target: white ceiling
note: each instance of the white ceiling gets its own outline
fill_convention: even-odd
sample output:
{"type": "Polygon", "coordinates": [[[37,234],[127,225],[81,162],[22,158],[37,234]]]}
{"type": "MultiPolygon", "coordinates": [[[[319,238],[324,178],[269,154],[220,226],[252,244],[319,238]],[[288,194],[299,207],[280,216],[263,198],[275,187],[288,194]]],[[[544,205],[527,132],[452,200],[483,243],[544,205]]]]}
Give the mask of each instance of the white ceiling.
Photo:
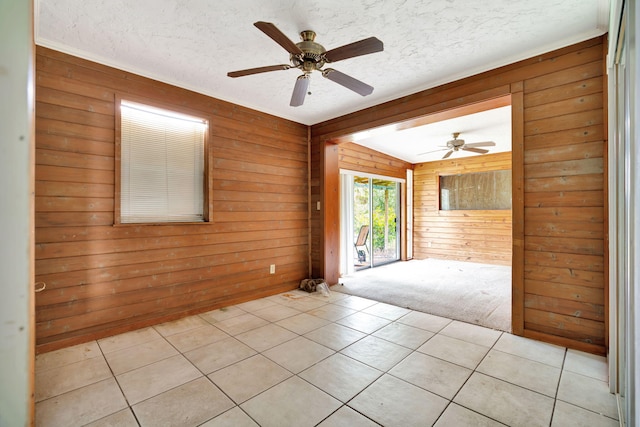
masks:
{"type": "MultiPolygon", "coordinates": [[[[70,0],[35,0],[35,39],[37,44],[175,85],[304,124],[310,125],[585,40],[603,34],[608,26],[609,0],[348,0],[70,0]],[[375,87],[371,95],[363,97],[313,72],[310,88],[311,94],[300,107],[290,107],[289,103],[296,77],[302,73],[296,69],[232,78],[226,72],[255,67],[288,63],[288,53],[252,24],[257,21],[272,22],[294,42],[299,42],[299,31],[310,29],[318,33],[315,41],[330,49],[372,36],[383,41],[385,51],[332,63],[331,67],[375,87]]],[[[429,138],[413,136],[413,141],[447,142],[452,131],[465,132],[460,136],[468,142],[500,139],[497,134],[483,133],[481,124],[452,123],[429,138]]],[[[394,142],[388,135],[384,152],[396,150],[398,157],[416,164],[416,154],[425,149],[400,149],[419,142],[394,142]]],[[[427,161],[423,155],[417,162],[427,161]]]]}
{"type": "MultiPolygon", "coordinates": [[[[393,125],[352,135],[356,143],[414,164],[431,161],[440,160],[449,151],[446,147],[446,142],[454,138],[452,132],[460,132],[459,138],[469,143],[492,141],[497,144],[492,147],[484,147],[492,153],[507,152],[511,151],[511,106],[506,106],[482,112],[467,115],[437,122],[422,126],[396,131],[393,125]]],[[[451,159],[479,155],[472,152],[459,150],[451,155],[451,159]]]]}

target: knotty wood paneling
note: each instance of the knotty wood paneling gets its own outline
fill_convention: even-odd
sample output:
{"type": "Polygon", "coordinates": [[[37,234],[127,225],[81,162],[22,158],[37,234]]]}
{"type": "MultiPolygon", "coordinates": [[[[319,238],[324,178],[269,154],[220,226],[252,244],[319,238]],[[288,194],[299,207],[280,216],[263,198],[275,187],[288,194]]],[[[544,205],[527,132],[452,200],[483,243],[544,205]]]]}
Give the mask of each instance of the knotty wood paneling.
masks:
{"type": "Polygon", "coordinates": [[[354,143],[344,143],[339,145],[339,168],[354,171],[403,179],[406,179],[407,169],[412,169],[413,165],[410,163],[376,151],[354,143]]]}
{"type": "MultiPolygon", "coordinates": [[[[432,115],[491,99],[510,95],[518,104],[512,121],[513,134],[519,138],[517,154],[515,147],[512,166],[514,187],[513,225],[513,332],[519,334],[577,349],[606,354],[607,307],[605,303],[607,291],[604,231],[606,227],[606,191],[604,154],[607,150],[606,129],[606,79],[603,61],[606,54],[606,40],[603,36],[458,81],[417,93],[312,126],[312,163],[322,164],[322,151],[316,147],[329,142],[346,142],[356,132],[387,125],[419,121],[432,115]]],[[[414,233],[414,255],[437,250],[444,256],[456,257],[465,245],[432,237],[431,248],[422,246],[425,230],[437,231],[435,235],[448,233],[441,223],[428,221],[421,211],[427,205],[434,205],[424,187],[427,182],[416,182],[414,189],[418,203],[414,203],[414,215],[422,221],[414,233]]],[[[340,231],[314,228],[312,222],[312,241],[323,241],[324,235],[340,231]]],[[[478,258],[490,248],[503,247],[503,242],[485,240],[486,250],[469,252],[478,258]]],[[[472,227],[458,229],[452,236],[471,236],[472,227]]],[[[451,216],[448,223],[453,229],[460,224],[451,216]]],[[[314,258],[314,270],[322,270],[327,265],[317,265],[314,258]]],[[[315,176],[323,179],[323,174],[336,172],[325,170],[315,176]]],[[[312,192],[323,187],[321,182],[312,192]]],[[[506,261],[497,255],[496,261],[506,261]]]]}
{"type": "Polygon", "coordinates": [[[47,283],[46,290],[36,294],[36,323],[38,351],[46,351],[296,288],[301,279],[307,277],[309,268],[308,171],[308,130],[305,126],[38,46],[36,53],[36,280],[47,283]],[[115,95],[139,97],[199,114],[210,120],[209,155],[209,198],[211,207],[210,222],[198,224],[136,225],[114,225],[115,161],[115,95]],[[269,264],[276,264],[276,274],[269,275],[269,264]]]}
{"type": "Polygon", "coordinates": [[[413,226],[414,258],[419,259],[434,258],[504,265],[511,265],[512,244],[511,237],[511,210],[476,210],[440,211],[439,206],[439,175],[446,175],[482,172],[493,170],[511,170],[511,152],[506,152],[417,164],[414,168],[414,222],[413,226]]]}

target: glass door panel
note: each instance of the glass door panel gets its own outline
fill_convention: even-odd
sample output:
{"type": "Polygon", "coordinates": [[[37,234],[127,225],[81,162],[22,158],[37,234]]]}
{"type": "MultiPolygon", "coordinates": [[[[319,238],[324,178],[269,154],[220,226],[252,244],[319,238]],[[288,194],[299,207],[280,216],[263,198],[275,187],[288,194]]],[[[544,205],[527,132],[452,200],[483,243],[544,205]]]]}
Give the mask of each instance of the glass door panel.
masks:
{"type": "Polygon", "coordinates": [[[398,218],[399,183],[380,179],[372,179],[372,224],[373,266],[395,261],[399,259],[398,218]]]}
{"type": "Polygon", "coordinates": [[[371,210],[370,183],[368,178],[355,176],[353,179],[353,239],[352,257],[355,270],[370,267],[371,265],[371,210]]]}

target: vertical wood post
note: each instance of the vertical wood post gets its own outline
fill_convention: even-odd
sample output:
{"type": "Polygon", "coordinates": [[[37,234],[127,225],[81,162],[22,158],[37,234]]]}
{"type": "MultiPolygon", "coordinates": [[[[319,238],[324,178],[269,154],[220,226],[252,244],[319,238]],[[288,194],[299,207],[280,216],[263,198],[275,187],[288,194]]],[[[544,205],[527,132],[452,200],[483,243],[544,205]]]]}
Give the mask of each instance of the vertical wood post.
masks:
{"type": "Polygon", "coordinates": [[[524,335],[524,105],[523,82],[518,82],[511,85],[512,129],[512,246],[512,334],[519,335],[524,335]]]}
{"type": "Polygon", "coordinates": [[[339,167],[338,145],[327,142],[324,145],[325,158],[324,161],[324,199],[323,203],[324,239],[324,278],[329,285],[337,284],[339,280],[340,274],[339,270],[340,266],[340,199],[339,182],[340,178],[339,167]]]}

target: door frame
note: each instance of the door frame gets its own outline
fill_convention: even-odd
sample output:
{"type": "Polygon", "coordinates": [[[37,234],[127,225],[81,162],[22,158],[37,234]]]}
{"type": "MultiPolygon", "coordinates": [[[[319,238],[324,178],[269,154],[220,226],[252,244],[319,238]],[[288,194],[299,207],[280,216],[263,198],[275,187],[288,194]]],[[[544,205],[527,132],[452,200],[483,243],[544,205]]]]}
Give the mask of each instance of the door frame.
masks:
{"type": "Polygon", "coordinates": [[[2,236],[0,266],[3,276],[2,297],[0,301],[0,332],[3,341],[0,347],[0,358],[3,362],[0,366],[0,424],[21,426],[34,425],[35,315],[34,272],[34,251],[35,126],[34,109],[35,103],[33,21],[33,1],[29,0],[22,2],[4,2],[0,16],[0,32],[3,41],[0,45],[0,90],[5,101],[0,108],[0,140],[3,146],[3,153],[0,157],[0,181],[4,184],[0,190],[0,196],[5,203],[0,211],[0,232],[2,236]]]}
{"type": "MultiPolygon", "coordinates": [[[[441,109],[432,113],[396,122],[385,123],[384,125],[398,129],[405,129],[504,106],[511,104],[512,153],[512,334],[524,336],[524,81],[517,81],[492,90],[487,93],[483,92],[466,98],[464,104],[453,106],[444,104],[441,109]]],[[[322,265],[325,279],[332,284],[338,283],[340,275],[340,243],[335,241],[340,235],[340,219],[339,215],[340,197],[338,145],[352,140],[353,133],[322,141],[323,162],[321,172],[323,176],[322,197],[325,208],[322,222],[323,226],[324,242],[322,265]]],[[[406,250],[403,245],[401,258],[405,259],[406,250]]],[[[402,209],[406,209],[406,200],[401,200],[402,209]]]]}
{"type": "MultiPolygon", "coordinates": [[[[379,179],[392,182],[398,183],[398,193],[396,209],[396,216],[398,219],[396,226],[396,244],[397,260],[404,259],[402,255],[402,249],[407,239],[406,234],[407,224],[404,206],[406,202],[406,179],[351,170],[342,168],[339,170],[340,182],[340,238],[340,275],[350,274],[355,271],[348,255],[353,244],[352,237],[354,235],[353,220],[353,191],[352,178],[356,176],[371,179],[379,179]],[[351,177],[350,183],[347,183],[344,177],[351,177]]],[[[373,246],[371,243],[370,262],[370,267],[376,267],[373,264],[373,246]]],[[[369,241],[373,243],[373,227],[370,227],[369,241]]]]}

